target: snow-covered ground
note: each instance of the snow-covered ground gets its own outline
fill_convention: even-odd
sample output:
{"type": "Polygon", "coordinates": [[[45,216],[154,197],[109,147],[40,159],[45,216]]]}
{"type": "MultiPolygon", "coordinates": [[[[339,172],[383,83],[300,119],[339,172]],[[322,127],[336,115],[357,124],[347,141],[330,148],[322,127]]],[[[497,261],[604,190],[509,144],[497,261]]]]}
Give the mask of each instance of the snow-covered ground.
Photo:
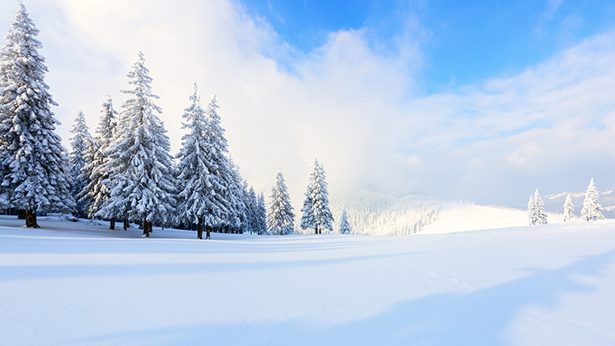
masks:
{"type": "MultiPolygon", "coordinates": [[[[434,218],[433,222],[426,224],[420,232],[425,234],[434,233],[449,233],[480,230],[485,230],[516,227],[522,227],[528,225],[528,212],[524,210],[502,207],[478,205],[470,203],[445,203],[439,210],[437,214],[434,218]]],[[[563,222],[563,214],[552,213],[548,213],[548,220],[550,224],[555,224],[563,222]]]]}
{"type": "Polygon", "coordinates": [[[112,232],[94,224],[41,219],[44,229],[32,230],[14,226],[22,222],[0,216],[0,296],[0,336],[2,345],[133,345],[138,344],[279,345],[614,345],[615,339],[615,221],[555,225],[445,234],[421,234],[407,237],[319,236],[263,237],[214,234],[212,241],[196,241],[192,232],[154,229],[153,239],[140,239],[138,230],[112,232]]]}

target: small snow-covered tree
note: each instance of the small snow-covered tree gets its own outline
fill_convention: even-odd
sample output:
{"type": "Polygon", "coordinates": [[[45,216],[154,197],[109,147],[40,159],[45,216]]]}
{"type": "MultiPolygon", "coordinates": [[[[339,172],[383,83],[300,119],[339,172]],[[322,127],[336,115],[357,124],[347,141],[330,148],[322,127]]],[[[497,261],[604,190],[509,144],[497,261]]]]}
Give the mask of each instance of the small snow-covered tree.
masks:
{"type": "Polygon", "coordinates": [[[265,199],[263,193],[260,193],[258,197],[257,210],[256,217],[257,223],[256,232],[261,235],[268,234],[267,225],[267,213],[265,199]]]}
{"type": "Polygon", "coordinates": [[[153,94],[151,87],[152,80],[146,67],[143,54],[139,53],[138,59],[127,76],[132,89],[124,91],[129,97],[122,106],[121,127],[111,149],[117,166],[113,167],[107,180],[112,185],[110,198],[106,200],[102,208],[97,214],[103,217],[115,217],[119,211],[132,220],[139,220],[143,222],[143,236],[149,237],[154,222],[166,223],[172,215],[176,201],[172,158],[169,153],[170,144],[163,124],[157,115],[162,112],[154,102],[158,97],[153,94]]]}
{"type": "Polygon", "coordinates": [[[535,219],[535,209],[534,194],[532,193],[529,198],[528,205],[528,217],[529,223],[530,225],[534,225],[536,224],[535,219]]]}
{"type": "MultiPolygon", "coordinates": [[[[72,130],[71,145],[71,151],[69,157],[69,169],[71,180],[71,192],[73,196],[78,197],[82,190],[89,185],[90,179],[86,169],[87,164],[93,159],[94,143],[89,131],[83,112],[79,112],[78,116],[75,119],[72,130]]],[[[87,217],[88,213],[88,209],[91,202],[88,198],[76,198],[75,215],[82,218],[87,217]]]]}
{"type": "MultiPolygon", "coordinates": [[[[303,230],[311,229],[315,229],[315,223],[313,209],[313,203],[311,195],[312,189],[311,180],[308,184],[307,190],[304,195],[304,202],[301,211],[302,214],[300,222],[300,228],[303,230]]],[[[315,233],[318,234],[318,231],[315,230],[315,233]]]]}
{"type": "Polygon", "coordinates": [[[219,173],[220,155],[224,153],[226,147],[219,141],[223,139],[217,137],[218,133],[212,133],[205,110],[201,107],[196,85],[193,94],[190,98],[190,105],[185,110],[183,115],[184,121],[183,127],[189,131],[182,137],[182,147],[178,155],[178,179],[179,203],[178,212],[180,221],[186,221],[197,226],[197,238],[202,240],[203,225],[206,231],[206,239],[210,238],[211,229],[224,223],[227,212],[228,203],[224,197],[226,189],[224,180],[219,173]]]}
{"type": "Polygon", "coordinates": [[[246,207],[246,216],[247,220],[246,224],[247,224],[246,230],[253,233],[258,233],[258,198],[252,186],[247,191],[245,203],[246,207]]]}
{"type": "Polygon", "coordinates": [[[573,203],[571,193],[567,193],[563,208],[564,214],[564,222],[569,222],[573,220],[574,216],[574,207],[575,207],[573,203]]]}
{"type": "MultiPolygon", "coordinates": [[[[113,166],[109,164],[110,160],[110,150],[112,141],[114,137],[117,124],[117,112],[114,110],[111,98],[109,96],[102,106],[101,115],[97,129],[93,147],[92,157],[85,166],[84,172],[89,175],[89,184],[83,188],[79,195],[79,199],[86,199],[90,201],[88,212],[88,217],[93,217],[100,209],[102,205],[110,196],[110,189],[109,172],[113,166]]],[[[110,229],[115,230],[115,218],[110,216],[110,229]]]]}
{"type": "Polygon", "coordinates": [[[604,219],[601,206],[599,202],[599,194],[594,182],[594,179],[592,178],[587,188],[585,196],[581,213],[582,217],[587,221],[592,221],[604,219]]]}
{"type": "Polygon", "coordinates": [[[547,215],[544,208],[544,204],[542,199],[537,188],[532,196],[531,194],[528,206],[529,221],[530,225],[544,224],[548,224],[547,215]]]}
{"type": "Polygon", "coordinates": [[[74,199],[71,195],[66,152],[62,146],[60,137],[54,132],[58,123],[50,107],[56,105],[44,80],[47,70],[44,57],[38,53],[43,44],[36,38],[39,32],[30,18],[24,5],[20,2],[15,19],[9,29],[4,46],[0,52],[0,171],[2,175],[0,185],[0,202],[6,207],[17,208],[25,211],[27,227],[38,227],[36,213],[40,211],[68,211],[74,207],[74,199]]]}
{"type": "Polygon", "coordinates": [[[324,169],[318,160],[314,160],[313,170],[310,175],[308,185],[302,210],[301,229],[314,229],[316,234],[321,234],[323,229],[328,230],[330,233],[333,229],[333,217],[329,206],[328,189],[324,169]]]}
{"type": "Polygon", "coordinates": [[[348,218],[347,211],[343,209],[340,220],[339,232],[342,234],[350,234],[352,233],[352,229],[349,223],[348,218]]]}
{"type": "Polygon", "coordinates": [[[294,211],[290,201],[290,199],[285,181],[281,171],[277,172],[275,184],[272,189],[268,220],[268,228],[271,233],[283,235],[292,233],[294,228],[294,211]]]}

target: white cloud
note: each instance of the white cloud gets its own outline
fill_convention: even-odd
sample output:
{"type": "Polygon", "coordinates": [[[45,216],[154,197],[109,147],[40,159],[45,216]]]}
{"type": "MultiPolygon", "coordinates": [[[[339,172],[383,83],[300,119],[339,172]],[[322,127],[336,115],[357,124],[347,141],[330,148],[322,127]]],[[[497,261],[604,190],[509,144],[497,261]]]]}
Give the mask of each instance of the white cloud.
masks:
{"type": "MultiPolygon", "coordinates": [[[[594,163],[613,159],[614,150],[609,147],[615,126],[613,91],[615,87],[615,33],[607,33],[593,37],[518,75],[493,79],[446,93],[423,96],[415,94],[422,58],[418,43],[424,32],[412,19],[395,41],[395,50],[382,49],[369,35],[369,29],[332,32],[323,46],[304,55],[280,39],[265,19],[251,17],[232,1],[46,1],[34,0],[26,2],[40,30],[51,72],[48,81],[58,104],[64,139],[77,110],[85,110],[91,129],[96,125],[99,105],[109,93],[121,104],[120,90],[126,87],[125,75],[140,49],[144,51],[164,113],[163,118],[171,136],[174,150],[178,148],[181,135],[180,118],[193,82],[199,82],[203,100],[217,94],[234,159],[250,182],[267,193],[278,167],[284,171],[296,204],[300,202],[311,161],[317,157],[325,164],[333,193],[343,195],[354,189],[373,188],[390,192],[422,191],[449,197],[516,204],[524,204],[527,194],[536,184],[559,190],[578,177],[581,186],[589,175],[605,176],[615,165],[594,163]]],[[[0,29],[8,27],[13,11],[4,11],[0,19],[0,29]]]]}

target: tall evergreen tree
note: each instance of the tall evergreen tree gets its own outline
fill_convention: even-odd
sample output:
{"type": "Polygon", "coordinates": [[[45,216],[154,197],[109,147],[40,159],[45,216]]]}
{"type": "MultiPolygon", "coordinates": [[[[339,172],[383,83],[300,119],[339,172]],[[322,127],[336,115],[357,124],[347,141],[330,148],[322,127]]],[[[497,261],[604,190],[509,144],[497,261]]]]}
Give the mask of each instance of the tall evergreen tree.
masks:
{"type": "Polygon", "coordinates": [[[544,204],[542,199],[537,188],[534,193],[530,198],[530,200],[528,204],[528,208],[530,225],[544,224],[548,223],[547,215],[544,208],[544,204]]]}
{"type": "Polygon", "coordinates": [[[333,217],[329,206],[328,189],[324,169],[317,159],[315,159],[312,172],[310,175],[309,181],[302,210],[301,229],[314,229],[316,234],[321,234],[323,229],[333,231],[333,217]]]}
{"type": "Polygon", "coordinates": [[[98,214],[104,217],[115,217],[119,212],[133,220],[143,221],[143,236],[149,237],[154,222],[165,224],[172,215],[176,203],[174,195],[175,189],[172,158],[169,153],[169,141],[163,124],[157,115],[162,112],[154,102],[158,97],[153,94],[151,87],[152,80],[146,67],[143,54],[139,53],[138,59],[127,76],[132,89],[124,91],[130,97],[122,106],[122,128],[118,129],[118,135],[110,150],[117,166],[113,167],[107,180],[112,183],[111,197],[107,199],[98,214]]]}
{"type": "Polygon", "coordinates": [[[341,215],[340,222],[339,230],[341,234],[350,234],[352,233],[352,229],[348,220],[347,210],[343,210],[341,215]]]}
{"type": "MultiPolygon", "coordinates": [[[[207,127],[205,131],[209,145],[209,151],[213,174],[215,174],[220,184],[217,188],[216,195],[220,200],[220,204],[223,208],[220,218],[220,223],[212,226],[212,228],[227,232],[231,229],[237,229],[241,224],[239,213],[238,188],[237,184],[241,184],[241,180],[237,178],[236,173],[228,153],[228,143],[225,137],[225,131],[221,124],[221,119],[218,113],[219,108],[215,95],[209,103],[206,109],[207,121],[207,127]]],[[[206,227],[207,237],[209,237],[210,228],[206,227]]]]}
{"type": "Polygon", "coordinates": [[[594,179],[592,178],[587,188],[583,205],[581,213],[582,217],[587,221],[592,221],[604,219],[601,206],[599,202],[599,194],[594,182],[594,179]]]}
{"type": "MultiPolygon", "coordinates": [[[[109,172],[113,166],[109,164],[110,160],[109,152],[111,148],[111,144],[114,137],[117,124],[117,112],[114,110],[111,98],[109,96],[106,101],[102,104],[101,115],[98,126],[96,130],[96,136],[94,142],[92,158],[86,165],[84,172],[89,175],[89,182],[79,194],[79,199],[87,199],[91,201],[88,211],[88,216],[93,218],[100,209],[103,204],[110,196],[110,189],[109,172]]],[[[110,229],[115,230],[115,218],[110,216],[110,229]]]]}
{"type": "Polygon", "coordinates": [[[54,131],[58,123],[50,107],[56,105],[43,78],[48,71],[43,57],[38,51],[43,45],[36,38],[39,32],[30,18],[24,5],[20,3],[18,8],[16,17],[9,29],[5,44],[0,53],[0,161],[1,183],[0,202],[6,207],[20,208],[26,212],[26,227],[38,227],[36,213],[40,211],[66,211],[73,208],[74,200],[70,192],[67,167],[68,160],[60,138],[54,131]]]}
{"type": "Polygon", "coordinates": [[[196,84],[193,94],[190,98],[190,105],[185,110],[183,115],[184,121],[183,126],[189,132],[182,137],[182,147],[178,155],[178,177],[179,203],[178,212],[180,220],[197,225],[197,238],[202,240],[203,225],[206,229],[206,239],[210,238],[211,229],[222,224],[227,211],[227,204],[223,194],[225,190],[224,181],[218,173],[219,158],[215,156],[224,152],[224,150],[218,152],[214,148],[224,144],[218,143],[224,139],[213,135],[215,133],[209,128],[208,117],[200,104],[196,84]]]}
{"type": "Polygon", "coordinates": [[[288,190],[283,176],[280,170],[277,172],[275,184],[272,189],[271,199],[268,220],[268,228],[272,234],[278,234],[283,235],[292,233],[294,228],[294,211],[290,201],[288,190]]]}
{"type": "Polygon", "coordinates": [[[563,208],[564,214],[564,222],[569,222],[573,220],[574,216],[574,207],[575,207],[573,203],[571,193],[567,193],[563,208]]]}
{"type": "MultiPolygon", "coordinates": [[[[85,187],[89,185],[90,179],[89,175],[86,170],[86,166],[93,158],[94,142],[89,132],[83,112],[79,112],[78,116],[75,119],[72,130],[71,145],[71,151],[69,157],[69,169],[71,181],[71,192],[73,196],[77,197],[85,187]]],[[[91,202],[89,198],[76,198],[75,215],[82,218],[87,217],[89,207],[91,202]]]]}

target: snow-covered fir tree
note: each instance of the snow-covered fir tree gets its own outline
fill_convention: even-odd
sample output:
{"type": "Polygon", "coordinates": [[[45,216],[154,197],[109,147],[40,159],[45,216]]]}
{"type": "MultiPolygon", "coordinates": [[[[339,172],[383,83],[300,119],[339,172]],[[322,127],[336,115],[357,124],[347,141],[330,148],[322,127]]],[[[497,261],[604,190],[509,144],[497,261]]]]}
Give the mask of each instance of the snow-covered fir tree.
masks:
{"type": "Polygon", "coordinates": [[[544,204],[542,199],[537,188],[534,193],[530,197],[528,205],[528,211],[529,221],[530,225],[544,224],[548,223],[547,215],[544,208],[544,204]]]}
{"type": "Polygon", "coordinates": [[[88,216],[88,209],[91,202],[89,198],[77,198],[81,192],[90,182],[89,174],[87,174],[86,165],[92,161],[95,144],[90,134],[83,112],[79,112],[75,120],[71,131],[72,135],[71,140],[71,151],[69,157],[69,165],[71,188],[72,195],[76,197],[75,216],[83,218],[88,216]]]}
{"type": "Polygon", "coordinates": [[[245,230],[247,218],[245,201],[247,192],[244,188],[244,184],[238,168],[229,156],[228,162],[227,189],[228,210],[230,211],[224,226],[224,232],[239,233],[245,230]]]}
{"type": "Polygon", "coordinates": [[[545,210],[544,203],[541,196],[538,191],[538,189],[537,188],[534,194],[534,199],[536,214],[536,224],[540,224],[544,225],[548,223],[548,218],[545,210]]]}
{"type": "MultiPolygon", "coordinates": [[[[92,157],[85,166],[84,172],[89,175],[89,182],[79,194],[79,199],[86,199],[90,201],[88,212],[88,217],[93,217],[99,211],[101,206],[110,196],[110,181],[107,181],[110,169],[113,167],[109,165],[110,158],[109,153],[117,124],[117,112],[114,110],[112,101],[110,97],[102,104],[101,114],[94,141],[92,157]]],[[[112,216],[110,219],[110,229],[115,230],[115,220],[112,216]]]]}
{"type": "Polygon", "coordinates": [[[180,221],[196,225],[198,239],[202,239],[203,227],[205,227],[206,236],[209,240],[211,230],[223,224],[228,213],[227,209],[228,203],[224,197],[225,183],[218,170],[221,159],[218,155],[224,154],[226,149],[224,138],[216,137],[221,133],[216,133],[210,129],[209,118],[200,104],[200,99],[195,85],[193,94],[190,98],[190,104],[185,110],[183,116],[184,120],[183,127],[189,131],[182,137],[182,146],[178,155],[178,177],[177,182],[179,194],[179,206],[177,210],[180,221]]]}
{"type": "Polygon", "coordinates": [[[531,193],[528,202],[528,220],[530,225],[534,225],[535,223],[535,218],[534,220],[535,212],[535,206],[534,199],[534,195],[535,194],[531,193]]]}
{"type": "Polygon", "coordinates": [[[574,218],[574,207],[575,207],[573,203],[571,193],[567,193],[565,201],[563,207],[563,212],[564,216],[563,221],[565,222],[569,222],[573,220],[574,218]]]}
{"type": "Polygon", "coordinates": [[[269,231],[273,234],[285,235],[293,232],[294,226],[294,212],[284,177],[280,171],[278,171],[270,198],[270,204],[267,222],[269,231]]]}
{"type": "Polygon", "coordinates": [[[207,122],[206,134],[208,138],[209,150],[212,167],[216,168],[212,172],[216,175],[220,182],[220,190],[216,191],[221,199],[221,203],[223,207],[223,212],[220,223],[214,226],[214,230],[225,232],[233,231],[239,229],[241,225],[241,219],[243,211],[243,190],[242,181],[236,168],[230,160],[228,150],[228,143],[225,137],[225,131],[221,124],[221,119],[218,111],[219,107],[215,95],[209,103],[206,110],[207,122]]]}
{"type": "Polygon", "coordinates": [[[252,186],[247,191],[245,203],[246,207],[247,227],[246,227],[248,231],[254,233],[258,233],[257,228],[258,230],[258,198],[252,186]]]}
{"type": "Polygon", "coordinates": [[[328,189],[324,169],[318,160],[314,160],[313,169],[310,175],[308,185],[302,210],[302,217],[300,225],[302,229],[314,229],[316,234],[321,234],[323,229],[328,230],[330,233],[333,229],[333,217],[329,206],[328,189]]]}
{"type": "Polygon", "coordinates": [[[163,124],[157,115],[162,112],[154,102],[158,97],[153,94],[151,87],[152,80],[146,67],[143,54],[139,53],[137,61],[128,75],[129,83],[133,88],[123,92],[130,96],[121,107],[121,126],[117,129],[118,133],[110,151],[114,157],[114,162],[117,166],[113,167],[106,182],[111,183],[111,197],[105,201],[97,215],[104,217],[123,217],[142,222],[144,236],[148,238],[154,222],[164,224],[171,218],[176,202],[172,158],[169,153],[169,139],[163,124]]]}
{"type": "Polygon", "coordinates": [[[256,218],[257,222],[256,232],[261,235],[268,234],[267,225],[267,213],[265,199],[264,194],[260,193],[258,197],[257,210],[256,218]]]}
{"type": "Polygon", "coordinates": [[[601,206],[599,202],[599,194],[594,182],[594,179],[592,178],[587,188],[582,208],[581,213],[582,218],[587,221],[592,221],[604,219],[601,206]]]}
{"type": "Polygon", "coordinates": [[[348,218],[347,211],[343,210],[341,215],[340,220],[339,232],[342,234],[350,234],[352,233],[352,229],[349,223],[348,218]]]}
{"type": "Polygon", "coordinates": [[[55,130],[58,123],[51,109],[55,104],[44,80],[47,70],[44,57],[38,53],[43,44],[36,38],[39,32],[30,18],[24,5],[20,2],[15,19],[10,26],[3,48],[0,53],[0,171],[2,175],[0,185],[0,201],[5,207],[16,208],[25,211],[27,227],[38,227],[36,213],[40,211],[68,211],[74,207],[74,199],[70,192],[67,155],[55,130]]]}

